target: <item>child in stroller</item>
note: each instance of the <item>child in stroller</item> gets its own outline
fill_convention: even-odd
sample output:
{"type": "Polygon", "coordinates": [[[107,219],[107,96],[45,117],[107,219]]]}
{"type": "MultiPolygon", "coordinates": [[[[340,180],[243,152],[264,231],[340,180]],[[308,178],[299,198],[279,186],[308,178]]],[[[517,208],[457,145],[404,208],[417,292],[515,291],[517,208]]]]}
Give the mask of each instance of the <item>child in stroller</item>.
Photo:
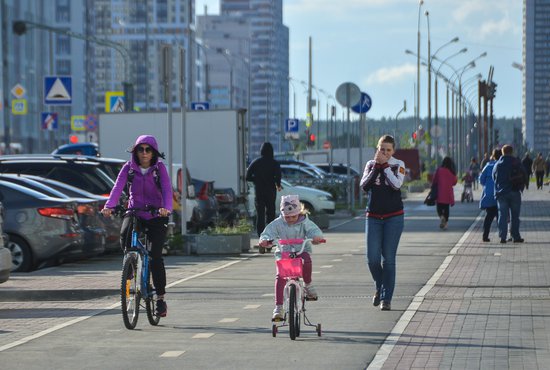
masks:
{"type": "Polygon", "coordinates": [[[474,201],[473,196],[473,190],[474,176],[473,176],[471,171],[468,171],[463,177],[462,179],[463,183],[463,191],[461,197],[461,202],[472,202],[474,201]]]}

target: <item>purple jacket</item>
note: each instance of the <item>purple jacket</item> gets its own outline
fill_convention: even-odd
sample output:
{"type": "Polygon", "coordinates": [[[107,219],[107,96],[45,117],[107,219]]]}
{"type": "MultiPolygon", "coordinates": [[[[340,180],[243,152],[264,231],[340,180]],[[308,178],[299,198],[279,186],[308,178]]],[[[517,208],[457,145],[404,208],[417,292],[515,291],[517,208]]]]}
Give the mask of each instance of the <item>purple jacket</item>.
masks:
{"type": "MultiPolygon", "coordinates": [[[[106,208],[115,208],[127,182],[129,170],[132,169],[134,174],[129,197],[128,208],[143,208],[147,206],[151,206],[157,208],[164,208],[172,212],[172,187],[166,167],[160,160],[158,155],[156,163],[149,167],[147,172],[143,175],[139,166],[132,153],[132,158],[123,167],[118,175],[114,186],[105,205],[106,208]],[[155,177],[157,173],[160,178],[160,190],[155,177]]],[[[148,144],[158,153],[158,146],[154,137],[149,135],[143,135],[138,137],[132,149],[141,144],[148,144]]],[[[154,217],[150,212],[139,212],[138,217],[145,219],[150,219],[154,217]]]]}

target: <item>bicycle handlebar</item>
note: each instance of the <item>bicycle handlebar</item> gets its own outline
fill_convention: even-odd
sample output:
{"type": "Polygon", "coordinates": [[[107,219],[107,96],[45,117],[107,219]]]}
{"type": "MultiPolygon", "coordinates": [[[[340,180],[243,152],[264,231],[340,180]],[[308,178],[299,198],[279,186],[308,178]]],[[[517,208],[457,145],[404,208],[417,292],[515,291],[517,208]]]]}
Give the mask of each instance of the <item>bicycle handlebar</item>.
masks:
{"type": "MultiPolygon", "coordinates": [[[[313,239],[309,238],[303,239],[299,238],[295,238],[293,239],[280,239],[276,241],[272,240],[267,242],[271,244],[275,243],[281,246],[290,245],[294,245],[301,244],[301,247],[299,251],[297,251],[293,252],[297,255],[302,254],[304,250],[305,246],[308,242],[313,242],[313,239]]],[[[326,243],[326,239],[322,239],[317,242],[317,244],[326,243]]]]}

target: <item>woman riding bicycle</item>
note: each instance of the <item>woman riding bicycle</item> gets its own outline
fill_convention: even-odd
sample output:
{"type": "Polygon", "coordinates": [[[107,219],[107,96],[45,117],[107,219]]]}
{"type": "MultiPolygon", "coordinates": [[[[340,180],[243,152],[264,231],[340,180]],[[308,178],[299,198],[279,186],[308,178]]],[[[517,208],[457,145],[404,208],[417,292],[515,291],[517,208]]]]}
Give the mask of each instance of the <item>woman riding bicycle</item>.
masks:
{"type": "MultiPolygon", "coordinates": [[[[323,240],[323,234],[319,227],[307,217],[307,213],[299,199],[298,195],[287,195],[281,197],[280,209],[281,215],[266,226],[260,237],[260,241],[259,245],[263,247],[270,245],[270,242],[277,239],[288,239],[307,238],[312,239],[312,244],[317,244],[323,240]]],[[[303,260],[303,277],[306,295],[310,298],[317,299],[317,294],[312,284],[312,261],[310,255],[312,251],[311,245],[307,245],[303,253],[299,255],[303,260]]],[[[275,285],[275,306],[272,319],[282,319],[284,315],[283,310],[283,292],[286,281],[277,274],[275,285]]],[[[278,245],[274,253],[277,259],[281,259],[281,251],[278,245]]]]}
{"type": "MultiPolygon", "coordinates": [[[[119,199],[126,185],[128,185],[129,198],[128,208],[144,209],[148,207],[158,210],[156,214],[142,210],[135,212],[142,225],[147,228],[147,236],[152,246],[150,251],[152,276],[157,295],[157,316],[165,317],[167,313],[167,306],[164,300],[166,280],[166,275],[162,253],[163,246],[166,240],[168,217],[172,210],[172,188],[170,179],[166,168],[159,158],[164,158],[164,154],[159,152],[156,140],[153,136],[143,135],[138,137],[130,151],[132,155],[130,160],[123,166],[102,212],[103,216],[110,217],[113,209],[117,206],[119,199]]],[[[130,239],[132,230],[131,217],[126,214],[121,225],[120,239],[121,247],[124,251],[130,244],[130,239]]]]}

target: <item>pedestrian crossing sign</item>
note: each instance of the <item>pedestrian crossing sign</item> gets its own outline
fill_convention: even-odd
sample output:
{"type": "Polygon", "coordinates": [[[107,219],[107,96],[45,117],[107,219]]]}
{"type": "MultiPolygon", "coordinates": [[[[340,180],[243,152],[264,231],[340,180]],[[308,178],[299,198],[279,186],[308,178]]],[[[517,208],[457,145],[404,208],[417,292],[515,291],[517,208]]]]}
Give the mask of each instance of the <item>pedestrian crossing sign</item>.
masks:
{"type": "Polygon", "coordinates": [[[72,105],[72,78],[69,76],[46,76],[44,79],[44,105],[72,105]]]}
{"type": "Polygon", "coordinates": [[[72,115],[71,118],[71,130],[74,131],[85,131],[86,129],[85,123],[86,119],[86,116],[82,115],[72,115]]]}
{"type": "Polygon", "coordinates": [[[105,97],[105,112],[125,112],[125,99],[124,92],[120,91],[107,91],[105,97]]]}

